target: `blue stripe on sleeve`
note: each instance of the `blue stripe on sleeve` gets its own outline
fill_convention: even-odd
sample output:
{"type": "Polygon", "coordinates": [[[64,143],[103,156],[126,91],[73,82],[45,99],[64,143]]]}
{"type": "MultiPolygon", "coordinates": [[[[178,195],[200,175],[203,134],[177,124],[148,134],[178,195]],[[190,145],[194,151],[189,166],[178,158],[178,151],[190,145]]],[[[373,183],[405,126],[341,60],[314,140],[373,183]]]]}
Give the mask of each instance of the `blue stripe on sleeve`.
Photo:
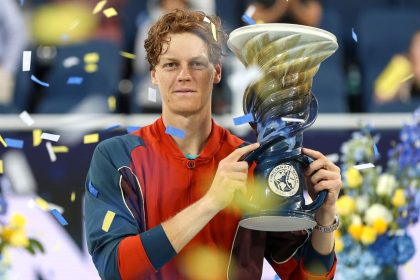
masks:
{"type": "Polygon", "coordinates": [[[141,239],[145,250],[150,261],[156,270],[159,270],[162,266],[168,262],[175,256],[176,256],[176,252],[173,247],[166,235],[161,225],[159,225],[147,231],[140,234],[141,239]]]}

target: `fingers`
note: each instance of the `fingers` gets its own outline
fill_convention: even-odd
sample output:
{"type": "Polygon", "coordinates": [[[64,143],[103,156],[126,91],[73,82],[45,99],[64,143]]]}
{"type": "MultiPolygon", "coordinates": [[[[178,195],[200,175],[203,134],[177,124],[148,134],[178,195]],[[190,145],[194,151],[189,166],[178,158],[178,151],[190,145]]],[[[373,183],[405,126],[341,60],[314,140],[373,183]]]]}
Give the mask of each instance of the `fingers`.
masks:
{"type": "Polygon", "coordinates": [[[310,178],[311,183],[314,185],[323,180],[339,180],[341,176],[340,175],[339,173],[324,169],[319,169],[318,171],[313,174],[310,178]]]}
{"type": "Polygon", "coordinates": [[[246,146],[244,147],[239,148],[234,151],[229,155],[225,158],[226,160],[233,161],[237,162],[240,158],[246,154],[255,150],[261,145],[257,142],[246,146]]]}
{"type": "Polygon", "coordinates": [[[329,160],[321,153],[317,151],[306,148],[303,148],[303,152],[307,155],[315,159],[315,161],[310,164],[305,172],[305,175],[310,176],[320,169],[324,169],[340,173],[340,168],[333,163],[333,162],[329,160]]]}

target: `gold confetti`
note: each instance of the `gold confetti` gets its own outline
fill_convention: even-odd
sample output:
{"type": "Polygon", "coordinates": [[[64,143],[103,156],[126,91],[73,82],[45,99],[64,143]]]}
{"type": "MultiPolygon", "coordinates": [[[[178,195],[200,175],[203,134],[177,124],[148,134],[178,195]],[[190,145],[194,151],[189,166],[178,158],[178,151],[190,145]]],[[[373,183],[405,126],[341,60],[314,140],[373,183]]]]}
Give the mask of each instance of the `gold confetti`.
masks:
{"type": "Polygon", "coordinates": [[[118,15],[117,11],[112,7],[110,8],[109,8],[103,11],[103,14],[108,18],[118,15]]]}
{"type": "Polygon", "coordinates": [[[111,225],[115,216],[115,213],[111,211],[108,210],[104,218],[102,228],[103,231],[108,232],[111,225]]]}
{"type": "Polygon", "coordinates": [[[41,134],[42,136],[42,130],[40,129],[34,129],[33,132],[33,146],[35,147],[40,145],[42,141],[41,134]]]}
{"type": "Polygon", "coordinates": [[[99,58],[99,54],[95,52],[90,52],[92,53],[86,53],[84,57],[84,62],[87,64],[97,63],[98,62],[100,57],[99,58]]]}
{"type": "Polygon", "coordinates": [[[0,134],[0,141],[4,147],[7,147],[7,144],[4,140],[0,134]]]}
{"type": "Polygon", "coordinates": [[[85,67],[85,71],[88,73],[92,73],[96,72],[98,67],[97,64],[86,64],[85,67]]]}
{"type": "Polygon", "coordinates": [[[37,197],[35,200],[35,202],[42,210],[47,211],[49,210],[49,206],[48,202],[41,198],[42,197],[37,197]]]}
{"type": "Polygon", "coordinates": [[[212,33],[215,40],[216,42],[217,40],[217,33],[215,25],[211,22],[212,33]]]}
{"type": "Polygon", "coordinates": [[[4,170],[3,172],[3,162],[4,161],[0,160],[0,174],[3,174],[4,170]]]}
{"type": "Polygon", "coordinates": [[[129,59],[135,59],[136,57],[136,55],[134,54],[122,51],[120,53],[121,57],[122,56],[129,59]]]}
{"type": "Polygon", "coordinates": [[[75,192],[72,192],[71,195],[71,199],[70,197],[71,202],[74,202],[76,198],[76,196],[75,192]]]}
{"type": "Polygon", "coordinates": [[[83,143],[86,144],[97,143],[99,140],[99,135],[100,134],[97,133],[93,134],[85,135],[84,138],[83,143]]]}
{"type": "Polygon", "coordinates": [[[103,0],[103,1],[98,2],[94,8],[93,12],[91,13],[96,14],[99,12],[103,9],[107,2],[107,0],[103,0]]]}
{"type": "Polygon", "coordinates": [[[108,99],[108,107],[110,112],[114,112],[116,109],[116,100],[115,96],[110,96],[108,99]]]}
{"type": "Polygon", "coordinates": [[[52,149],[54,153],[67,153],[69,152],[69,148],[66,146],[53,146],[52,149]]]}

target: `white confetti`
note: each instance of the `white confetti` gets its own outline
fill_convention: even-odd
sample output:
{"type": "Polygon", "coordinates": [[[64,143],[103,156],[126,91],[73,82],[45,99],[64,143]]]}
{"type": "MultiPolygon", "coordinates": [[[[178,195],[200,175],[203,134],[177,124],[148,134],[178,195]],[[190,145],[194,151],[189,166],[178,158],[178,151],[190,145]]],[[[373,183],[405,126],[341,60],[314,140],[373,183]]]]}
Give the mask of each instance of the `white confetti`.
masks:
{"type": "Polygon", "coordinates": [[[26,110],[22,112],[19,116],[20,118],[26,125],[31,126],[34,124],[34,121],[26,110]]]}
{"type": "Polygon", "coordinates": [[[306,121],[303,119],[294,118],[282,117],[281,119],[286,122],[296,122],[303,123],[306,121]]]}
{"type": "Polygon", "coordinates": [[[152,102],[156,102],[156,89],[149,87],[148,92],[148,100],[152,102]]]}
{"type": "Polygon", "coordinates": [[[70,68],[79,64],[80,61],[79,58],[75,57],[76,56],[72,56],[70,57],[69,57],[63,60],[63,66],[66,68],[70,68]]]}
{"type": "Polygon", "coordinates": [[[332,162],[335,163],[339,161],[339,154],[335,153],[327,155],[326,154],[326,158],[332,162]]]}
{"type": "Polygon", "coordinates": [[[31,65],[31,51],[23,51],[22,66],[22,71],[30,71],[31,65]]]}
{"type": "Polygon", "coordinates": [[[47,142],[46,145],[47,150],[50,158],[51,162],[55,162],[57,159],[56,155],[53,150],[51,143],[52,142],[47,142]]]}
{"type": "Polygon", "coordinates": [[[256,10],[256,9],[255,5],[250,5],[245,12],[246,15],[252,18],[252,17],[254,14],[256,10]]]}
{"type": "Polygon", "coordinates": [[[60,136],[61,135],[57,135],[48,133],[42,133],[41,135],[41,139],[47,140],[51,141],[56,142],[59,140],[60,136]]]}
{"type": "Polygon", "coordinates": [[[375,165],[371,163],[368,163],[364,164],[355,165],[352,167],[358,169],[356,170],[361,170],[369,168],[371,168],[375,167],[375,165]]]}

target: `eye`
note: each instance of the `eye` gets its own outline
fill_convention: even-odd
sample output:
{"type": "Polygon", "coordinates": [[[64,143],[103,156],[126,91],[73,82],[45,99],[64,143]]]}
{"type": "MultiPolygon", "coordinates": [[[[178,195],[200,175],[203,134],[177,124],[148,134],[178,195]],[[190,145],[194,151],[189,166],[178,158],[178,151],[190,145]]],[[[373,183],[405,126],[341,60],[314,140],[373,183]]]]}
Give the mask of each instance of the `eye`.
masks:
{"type": "Polygon", "coordinates": [[[201,69],[205,68],[206,64],[202,63],[204,62],[197,61],[193,61],[191,64],[191,66],[195,69],[201,69]]]}
{"type": "Polygon", "coordinates": [[[175,69],[176,67],[176,63],[172,62],[167,63],[163,64],[163,68],[171,70],[171,69],[175,69]]]}

